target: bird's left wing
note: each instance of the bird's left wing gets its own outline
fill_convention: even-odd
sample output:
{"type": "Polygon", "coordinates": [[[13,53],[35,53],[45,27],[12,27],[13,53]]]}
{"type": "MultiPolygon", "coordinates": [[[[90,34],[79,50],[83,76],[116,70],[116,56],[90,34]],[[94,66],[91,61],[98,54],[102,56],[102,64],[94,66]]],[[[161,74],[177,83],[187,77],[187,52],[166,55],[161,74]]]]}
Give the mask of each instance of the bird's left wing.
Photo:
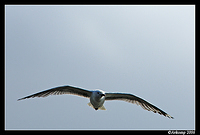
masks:
{"type": "Polygon", "coordinates": [[[160,113],[158,114],[163,115],[169,118],[173,118],[172,119],[174,118],[168,114],[155,106],[144,100],[132,94],[122,93],[105,93],[106,95],[105,100],[121,100],[132,103],[139,105],[144,109],[149,111],[153,111],[155,113],[160,113]]]}
{"type": "Polygon", "coordinates": [[[19,100],[25,99],[28,98],[41,97],[45,97],[51,95],[58,95],[67,94],[71,94],[80,96],[88,98],[90,97],[92,92],[87,90],[83,90],[85,89],[69,86],[62,86],[54,88],[51,89],[36,93],[37,94],[33,94],[29,96],[28,96],[18,99],[19,100]]]}

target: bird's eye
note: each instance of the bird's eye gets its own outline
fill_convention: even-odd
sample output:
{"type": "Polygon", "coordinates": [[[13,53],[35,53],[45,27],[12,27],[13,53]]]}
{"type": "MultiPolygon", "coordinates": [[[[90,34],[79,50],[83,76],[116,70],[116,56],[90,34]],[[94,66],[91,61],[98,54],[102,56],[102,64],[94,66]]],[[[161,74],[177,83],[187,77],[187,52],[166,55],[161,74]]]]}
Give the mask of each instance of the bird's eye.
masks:
{"type": "Polygon", "coordinates": [[[99,92],[96,93],[99,94],[99,92]]]}

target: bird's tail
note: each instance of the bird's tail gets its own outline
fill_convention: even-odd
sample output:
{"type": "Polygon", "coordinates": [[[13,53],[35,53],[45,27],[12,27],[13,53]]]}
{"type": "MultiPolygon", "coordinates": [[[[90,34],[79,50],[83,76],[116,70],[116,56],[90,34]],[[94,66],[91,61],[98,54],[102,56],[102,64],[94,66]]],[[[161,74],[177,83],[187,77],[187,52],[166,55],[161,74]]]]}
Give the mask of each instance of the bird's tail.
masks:
{"type": "MultiPolygon", "coordinates": [[[[102,104],[102,106],[97,109],[103,110],[107,110],[106,109],[102,104]]],[[[89,101],[88,106],[89,106],[93,108],[94,109],[95,109],[91,103],[89,101]]]]}

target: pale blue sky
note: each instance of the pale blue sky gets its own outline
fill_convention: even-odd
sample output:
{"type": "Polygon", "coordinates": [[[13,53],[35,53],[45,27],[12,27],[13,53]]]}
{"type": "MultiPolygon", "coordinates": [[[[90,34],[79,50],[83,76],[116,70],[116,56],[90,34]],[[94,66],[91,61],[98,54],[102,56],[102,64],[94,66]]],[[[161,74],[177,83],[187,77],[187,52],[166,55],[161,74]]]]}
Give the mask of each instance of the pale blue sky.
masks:
{"type": "Polygon", "coordinates": [[[6,5],[5,8],[5,70],[5,129],[59,129],[63,130],[68,129],[137,129],[135,130],[151,129],[165,130],[172,129],[195,129],[195,92],[194,81],[195,75],[194,71],[195,17],[195,6],[191,5],[175,6],[139,6],[93,6],[58,6],[46,5],[41,6],[35,5],[6,5]],[[87,105],[89,99],[79,97],[71,95],[51,96],[44,98],[37,98],[20,101],[16,99],[44,90],[61,85],[71,85],[93,90],[100,89],[110,92],[128,92],[143,98],[173,116],[176,119],[169,119],[163,116],[149,112],[136,105],[120,101],[109,101],[105,102],[106,111],[96,111],[87,105]]]}

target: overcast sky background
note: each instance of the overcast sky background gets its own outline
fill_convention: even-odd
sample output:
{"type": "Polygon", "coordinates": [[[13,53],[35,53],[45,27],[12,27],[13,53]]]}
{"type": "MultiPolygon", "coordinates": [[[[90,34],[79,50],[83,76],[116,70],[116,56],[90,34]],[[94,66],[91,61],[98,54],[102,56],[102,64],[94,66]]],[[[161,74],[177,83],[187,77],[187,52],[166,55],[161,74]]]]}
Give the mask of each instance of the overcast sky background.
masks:
{"type": "Polygon", "coordinates": [[[173,129],[195,129],[195,89],[194,81],[195,75],[194,71],[195,17],[195,9],[194,5],[186,6],[99,6],[45,6],[7,5],[5,8],[5,72],[5,129],[59,129],[63,130],[68,129],[137,129],[135,130],[152,129],[164,130],[173,129]],[[62,85],[70,85],[92,90],[99,89],[110,92],[129,92],[143,98],[166,112],[176,119],[169,119],[163,116],[144,110],[139,106],[121,101],[107,101],[104,105],[107,110],[105,111],[100,110],[96,111],[87,105],[89,99],[71,95],[50,96],[46,98],[37,98],[17,101],[17,99],[37,92],[62,85]]]}

